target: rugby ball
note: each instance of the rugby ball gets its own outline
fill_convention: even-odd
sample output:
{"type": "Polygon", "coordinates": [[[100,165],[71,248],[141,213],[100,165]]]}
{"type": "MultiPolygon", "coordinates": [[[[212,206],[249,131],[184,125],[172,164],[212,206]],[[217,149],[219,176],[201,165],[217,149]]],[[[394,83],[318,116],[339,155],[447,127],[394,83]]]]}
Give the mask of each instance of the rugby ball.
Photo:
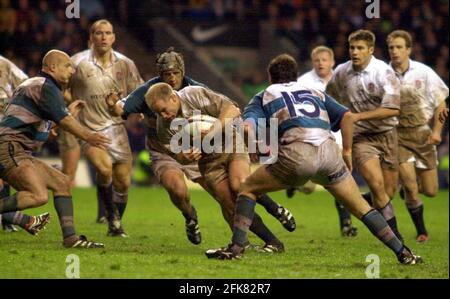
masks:
{"type": "Polygon", "coordinates": [[[183,132],[190,135],[191,136],[200,136],[201,132],[204,131],[208,131],[217,120],[218,119],[208,115],[196,115],[189,118],[188,117],[188,122],[183,128],[183,132]]]}

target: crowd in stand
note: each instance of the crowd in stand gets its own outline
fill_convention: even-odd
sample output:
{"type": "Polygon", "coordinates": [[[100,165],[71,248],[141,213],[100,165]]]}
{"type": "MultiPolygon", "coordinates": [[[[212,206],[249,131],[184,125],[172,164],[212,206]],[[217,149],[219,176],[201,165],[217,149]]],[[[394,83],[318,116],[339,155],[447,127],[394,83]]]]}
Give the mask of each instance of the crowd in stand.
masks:
{"type": "Polygon", "coordinates": [[[189,18],[199,21],[230,21],[246,19],[269,21],[279,35],[285,36],[294,42],[300,50],[299,61],[308,61],[311,49],[320,44],[324,44],[334,49],[337,64],[344,62],[348,59],[347,46],[347,38],[350,32],[362,28],[370,30],[376,34],[377,41],[375,56],[384,60],[388,59],[385,39],[390,32],[396,29],[404,29],[411,33],[414,41],[414,59],[430,65],[448,85],[449,80],[448,71],[448,24],[449,2],[442,0],[387,0],[379,1],[379,18],[367,18],[366,10],[372,11],[366,1],[336,0],[277,0],[273,1],[261,0],[170,0],[173,15],[178,18],[189,18]]]}

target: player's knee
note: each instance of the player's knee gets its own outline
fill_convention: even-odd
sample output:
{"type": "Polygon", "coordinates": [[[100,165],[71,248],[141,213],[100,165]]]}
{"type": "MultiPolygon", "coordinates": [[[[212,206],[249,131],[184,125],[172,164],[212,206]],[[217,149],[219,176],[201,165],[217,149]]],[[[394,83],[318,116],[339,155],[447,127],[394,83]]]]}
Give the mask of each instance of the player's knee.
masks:
{"type": "Polygon", "coordinates": [[[51,189],[53,190],[55,194],[70,194],[71,182],[71,180],[69,176],[62,173],[60,173],[60,174],[52,178],[53,179],[55,183],[51,185],[53,185],[51,189]]]}
{"type": "Polygon", "coordinates": [[[254,191],[252,190],[252,186],[246,181],[248,180],[244,180],[240,185],[238,191],[240,193],[246,193],[254,191]]]}
{"type": "Polygon", "coordinates": [[[395,195],[396,191],[396,188],[394,187],[389,187],[387,188],[386,189],[386,193],[390,199],[393,199],[395,195]]]}
{"type": "Polygon", "coordinates": [[[165,186],[167,191],[168,191],[172,198],[178,202],[182,202],[190,200],[189,199],[189,195],[187,187],[184,181],[185,180],[181,180],[175,179],[165,186]]]}
{"type": "Polygon", "coordinates": [[[426,196],[429,197],[435,197],[437,195],[438,191],[438,186],[434,185],[435,186],[426,186],[422,187],[421,193],[426,196]]]}
{"type": "Polygon", "coordinates": [[[375,180],[371,182],[370,186],[373,192],[377,193],[381,193],[385,192],[385,188],[384,184],[382,180],[375,180]]]}
{"type": "Polygon", "coordinates": [[[108,167],[108,165],[103,165],[99,167],[96,170],[98,174],[99,175],[105,178],[111,178],[112,176],[112,167],[108,167]]]}
{"type": "Polygon", "coordinates": [[[115,180],[113,180],[114,189],[118,192],[120,193],[124,193],[128,192],[128,190],[131,184],[131,178],[129,177],[123,177],[115,180]]]}
{"type": "Polygon", "coordinates": [[[48,194],[46,189],[45,192],[39,192],[35,194],[33,200],[34,198],[34,207],[42,206],[48,202],[48,194]]]}
{"type": "Polygon", "coordinates": [[[233,179],[235,180],[231,180],[230,185],[231,188],[233,192],[238,193],[240,190],[242,182],[243,183],[244,183],[245,179],[233,179]]]}

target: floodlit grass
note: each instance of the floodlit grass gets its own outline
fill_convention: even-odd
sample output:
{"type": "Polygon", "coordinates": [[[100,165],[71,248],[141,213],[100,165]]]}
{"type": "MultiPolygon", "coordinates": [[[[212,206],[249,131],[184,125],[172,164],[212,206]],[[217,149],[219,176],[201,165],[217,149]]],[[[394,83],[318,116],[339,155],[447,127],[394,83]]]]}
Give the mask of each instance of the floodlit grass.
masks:
{"type": "MultiPolygon", "coordinates": [[[[159,188],[131,188],[129,203],[125,214],[124,227],[130,238],[112,238],[106,236],[107,226],[95,223],[97,207],[94,189],[75,189],[73,193],[75,210],[75,221],[77,233],[86,235],[91,239],[106,243],[106,249],[81,250],[63,248],[60,229],[56,213],[51,203],[37,209],[28,210],[27,213],[36,214],[49,210],[53,218],[47,229],[38,236],[34,237],[22,231],[17,233],[0,233],[0,278],[66,278],[66,256],[73,253],[80,257],[80,278],[366,278],[366,255],[375,254],[380,257],[380,278],[449,278],[449,229],[448,192],[442,192],[434,199],[424,198],[426,222],[431,239],[425,244],[416,244],[414,227],[402,200],[398,197],[394,200],[399,226],[407,245],[424,258],[425,264],[410,266],[399,265],[393,253],[372,236],[362,223],[354,219],[359,232],[356,238],[344,238],[339,235],[338,218],[331,196],[326,192],[317,192],[311,195],[297,194],[293,199],[286,199],[284,192],[272,193],[273,198],[291,210],[297,221],[297,231],[290,233],[260,207],[256,208],[267,225],[285,244],[286,252],[282,254],[267,254],[248,251],[241,260],[231,261],[208,260],[203,253],[207,249],[227,245],[232,234],[222,217],[219,205],[204,191],[192,189],[191,196],[198,213],[203,240],[199,246],[193,245],[186,239],[183,216],[171,203],[165,191],[159,188]]],[[[256,244],[263,243],[252,234],[249,241],[256,244]]]]}

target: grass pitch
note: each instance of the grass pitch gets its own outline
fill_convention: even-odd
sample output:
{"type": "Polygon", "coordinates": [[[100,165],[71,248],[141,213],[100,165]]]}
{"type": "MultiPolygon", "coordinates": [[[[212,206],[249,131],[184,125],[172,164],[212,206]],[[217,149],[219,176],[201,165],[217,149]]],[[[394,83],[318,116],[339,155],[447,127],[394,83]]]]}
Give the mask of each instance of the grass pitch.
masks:
{"type": "MultiPolygon", "coordinates": [[[[185,234],[184,219],[181,214],[171,203],[165,191],[159,188],[131,188],[128,205],[124,220],[124,227],[130,238],[112,238],[106,236],[107,226],[95,223],[97,207],[94,189],[75,189],[73,193],[75,210],[75,222],[77,233],[87,235],[89,239],[104,242],[107,248],[90,250],[66,249],[62,247],[61,234],[56,213],[51,202],[37,209],[27,210],[32,215],[48,210],[53,217],[46,231],[35,237],[23,231],[16,233],[5,233],[0,230],[0,278],[66,278],[66,259],[69,254],[76,254],[80,259],[80,278],[366,278],[366,268],[370,263],[365,260],[370,253],[380,257],[380,278],[449,278],[449,228],[448,191],[442,192],[434,199],[424,198],[426,223],[431,239],[425,244],[416,244],[414,227],[402,200],[396,197],[394,204],[400,230],[404,237],[407,245],[424,258],[424,264],[407,267],[399,264],[393,253],[372,236],[362,223],[353,218],[359,232],[356,238],[342,238],[338,229],[338,218],[331,195],[323,191],[308,195],[297,193],[293,199],[287,199],[284,192],[272,193],[272,197],[292,211],[297,220],[297,230],[292,233],[288,232],[258,205],[257,210],[268,226],[285,244],[286,252],[282,254],[268,254],[248,251],[241,260],[233,261],[208,260],[203,253],[207,249],[226,245],[230,241],[231,233],[223,218],[218,204],[203,190],[191,190],[191,199],[198,212],[203,241],[199,246],[191,245],[185,234]]],[[[256,244],[263,243],[252,234],[249,241],[256,244]]]]}

